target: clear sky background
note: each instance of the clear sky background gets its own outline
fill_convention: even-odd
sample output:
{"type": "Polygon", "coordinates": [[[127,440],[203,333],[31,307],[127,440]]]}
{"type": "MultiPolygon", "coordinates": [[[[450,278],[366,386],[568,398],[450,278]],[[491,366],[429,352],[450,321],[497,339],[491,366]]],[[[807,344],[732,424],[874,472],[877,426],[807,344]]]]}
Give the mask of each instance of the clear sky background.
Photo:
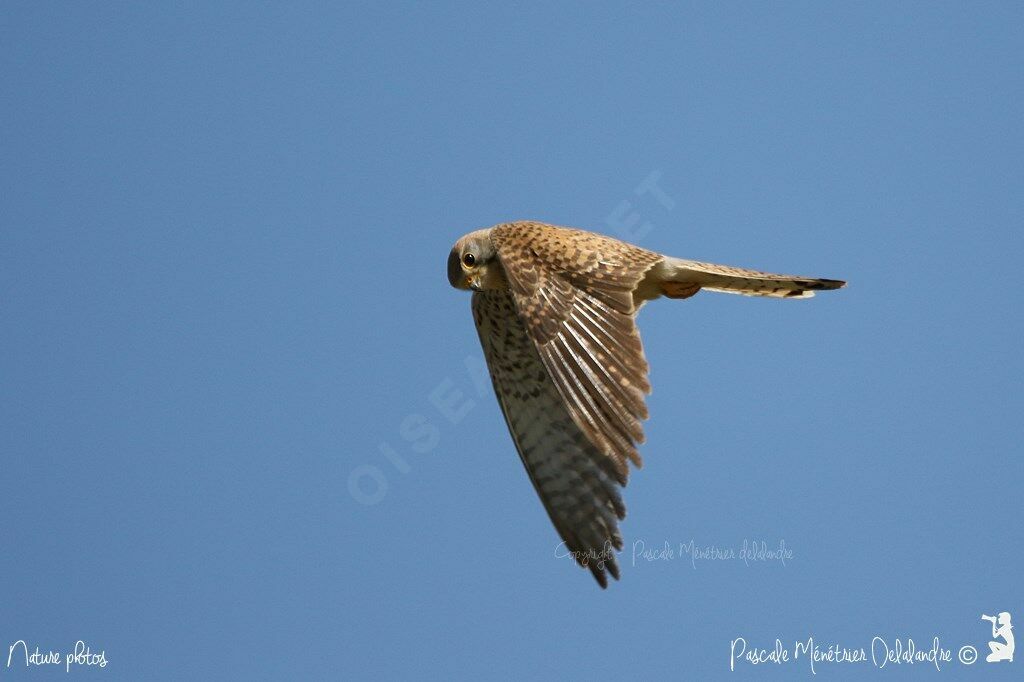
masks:
{"type": "MultiPolygon", "coordinates": [[[[67,679],[64,670],[5,667],[12,642],[67,652],[79,638],[107,654],[108,668],[75,673],[97,679],[272,679],[644,677],[717,678],[728,674],[730,640],[741,636],[758,646],[809,638],[859,649],[877,636],[988,649],[987,613],[1009,610],[1024,624],[1021,517],[1022,451],[1021,261],[1024,256],[1024,5],[1017,3],[764,3],[441,5],[194,3],[6,3],[0,18],[0,538],[0,678],[67,679]],[[643,466],[628,485],[622,581],[601,592],[588,573],[555,556],[558,539],[520,464],[489,386],[478,392],[479,348],[466,294],[448,287],[444,262],[453,241],[473,228],[524,217],[622,235],[624,219],[640,245],[682,257],[849,280],[849,288],[807,301],[760,300],[703,293],[688,301],[656,301],[639,317],[654,381],[643,466]],[[679,544],[741,549],[744,539],[791,548],[788,562],[690,561],[679,544]],[[675,559],[632,562],[636,542],[674,548],[675,559]],[[635,189],[652,174],[671,202],[635,189]],[[437,395],[463,408],[456,424],[437,405],[437,395]]],[[[932,667],[827,667],[828,678],[935,679],[932,667]]],[[[941,678],[1009,679],[1024,663],[965,666],[949,663],[941,678]]],[[[736,679],[780,679],[811,674],[804,664],[739,668],[736,679]]]]}

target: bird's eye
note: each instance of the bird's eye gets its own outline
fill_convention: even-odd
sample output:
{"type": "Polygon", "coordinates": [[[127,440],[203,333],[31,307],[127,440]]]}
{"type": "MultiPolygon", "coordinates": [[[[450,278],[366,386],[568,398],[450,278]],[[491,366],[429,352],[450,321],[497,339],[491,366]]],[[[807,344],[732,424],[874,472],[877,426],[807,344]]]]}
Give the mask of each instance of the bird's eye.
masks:
{"type": "Polygon", "coordinates": [[[471,253],[466,253],[463,257],[463,262],[465,266],[470,267],[474,266],[476,262],[475,254],[471,253]]]}

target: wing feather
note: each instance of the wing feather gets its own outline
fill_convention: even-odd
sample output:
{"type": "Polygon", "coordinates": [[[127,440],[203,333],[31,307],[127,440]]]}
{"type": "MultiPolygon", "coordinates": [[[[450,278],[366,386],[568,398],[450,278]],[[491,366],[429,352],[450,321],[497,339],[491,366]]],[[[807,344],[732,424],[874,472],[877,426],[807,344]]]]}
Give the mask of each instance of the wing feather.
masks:
{"type": "Polygon", "coordinates": [[[601,586],[606,586],[608,574],[618,579],[619,571],[614,552],[622,548],[622,538],[617,524],[626,514],[617,480],[605,470],[604,456],[575,422],[531,339],[510,295],[506,292],[478,292],[473,295],[473,313],[498,401],[523,464],[557,531],[578,563],[589,569],[601,586]]]}
{"type": "Polygon", "coordinates": [[[645,440],[641,423],[648,415],[644,397],[649,393],[648,366],[634,318],[633,291],[649,269],[662,260],[661,255],[592,233],[533,223],[518,223],[494,228],[491,233],[517,309],[545,367],[575,423],[604,455],[604,469],[624,485],[628,477],[628,461],[640,466],[642,461],[636,446],[645,440]]]}

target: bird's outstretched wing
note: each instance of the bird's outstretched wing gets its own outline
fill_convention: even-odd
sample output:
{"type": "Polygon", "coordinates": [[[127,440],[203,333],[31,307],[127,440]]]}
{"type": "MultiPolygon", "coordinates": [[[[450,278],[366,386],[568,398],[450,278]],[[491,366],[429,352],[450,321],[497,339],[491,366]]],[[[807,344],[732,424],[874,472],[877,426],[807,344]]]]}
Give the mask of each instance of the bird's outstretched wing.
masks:
{"type": "Polygon", "coordinates": [[[575,422],[526,328],[510,293],[505,291],[474,292],[472,303],[474,317],[496,394],[514,442],[529,476],[555,527],[569,551],[579,564],[589,569],[602,587],[606,587],[608,573],[618,580],[619,572],[613,550],[622,550],[622,541],[617,521],[624,517],[625,511],[616,478],[610,475],[603,461],[607,459],[575,422]]]}
{"type": "Polygon", "coordinates": [[[518,223],[513,226],[493,228],[492,238],[509,284],[512,299],[547,374],[553,382],[567,412],[598,453],[602,468],[625,486],[629,460],[638,466],[642,463],[636,445],[645,439],[640,421],[648,417],[644,396],[650,392],[647,364],[636,324],[633,292],[649,269],[663,259],[661,255],[592,233],[544,225],[518,223]]]}

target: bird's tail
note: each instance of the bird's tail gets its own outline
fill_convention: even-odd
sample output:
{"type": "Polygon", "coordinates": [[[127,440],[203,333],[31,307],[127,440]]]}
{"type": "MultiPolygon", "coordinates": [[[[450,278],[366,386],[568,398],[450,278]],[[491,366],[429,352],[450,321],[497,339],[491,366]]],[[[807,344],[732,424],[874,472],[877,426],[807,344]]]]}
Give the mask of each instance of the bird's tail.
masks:
{"type": "Polygon", "coordinates": [[[661,293],[671,298],[687,298],[697,293],[700,289],[744,295],[783,298],[811,298],[815,291],[837,289],[845,286],[846,281],[769,273],[723,265],[666,257],[664,261],[656,266],[656,276],[661,287],[661,293]]]}

